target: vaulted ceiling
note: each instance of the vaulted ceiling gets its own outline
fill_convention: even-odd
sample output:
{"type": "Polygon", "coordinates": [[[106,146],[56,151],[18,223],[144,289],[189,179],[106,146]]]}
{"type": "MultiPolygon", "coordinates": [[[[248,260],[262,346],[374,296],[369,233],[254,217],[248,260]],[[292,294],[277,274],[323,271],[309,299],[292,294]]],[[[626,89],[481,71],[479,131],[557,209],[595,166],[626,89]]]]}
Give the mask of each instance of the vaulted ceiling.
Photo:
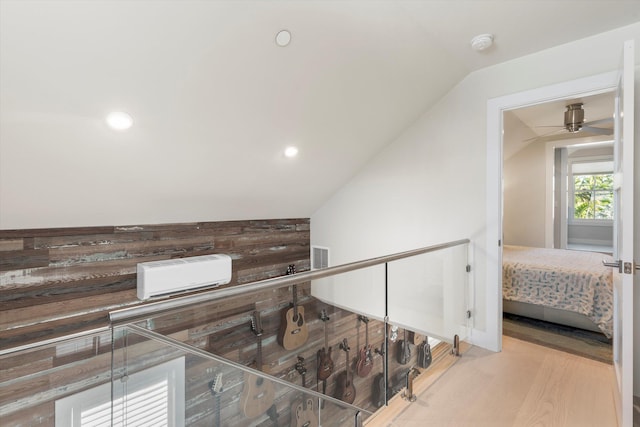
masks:
{"type": "Polygon", "coordinates": [[[309,216],[364,165],[470,72],[640,20],[639,1],[218,1],[138,0],[126,1],[0,0],[0,227],[62,225],[60,221],[49,224],[38,210],[45,206],[61,218],[65,210],[85,213],[85,225],[161,222],[174,218],[209,220],[309,216]],[[125,111],[133,115],[134,126],[126,132],[114,132],[103,123],[109,111],[125,111]],[[473,52],[469,43],[473,35],[492,32],[496,43],[485,52],[473,52]],[[276,33],[284,28],[292,33],[291,43],[283,48],[275,44],[276,33]],[[300,148],[297,159],[284,158],[283,149],[291,144],[300,148]]]}

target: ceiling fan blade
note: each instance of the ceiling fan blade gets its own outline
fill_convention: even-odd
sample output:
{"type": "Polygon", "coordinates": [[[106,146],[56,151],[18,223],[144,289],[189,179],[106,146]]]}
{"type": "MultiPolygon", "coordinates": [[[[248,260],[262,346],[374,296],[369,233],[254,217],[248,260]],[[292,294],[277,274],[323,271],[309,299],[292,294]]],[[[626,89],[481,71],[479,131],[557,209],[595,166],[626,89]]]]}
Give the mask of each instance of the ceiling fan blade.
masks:
{"type": "Polygon", "coordinates": [[[583,123],[583,126],[589,126],[599,124],[609,123],[613,123],[613,117],[610,117],[606,118],[590,121],[583,123]]]}
{"type": "Polygon", "coordinates": [[[531,143],[541,143],[554,141],[569,140],[573,139],[580,140],[590,139],[594,142],[599,141],[607,141],[606,136],[587,134],[581,132],[571,133],[567,132],[561,134],[544,136],[540,136],[533,139],[536,140],[531,143]]]}
{"type": "Polygon", "coordinates": [[[524,140],[524,142],[528,142],[537,140],[543,138],[545,138],[564,133],[565,131],[564,127],[562,127],[562,129],[550,132],[530,138],[524,140]]]}
{"type": "Polygon", "coordinates": [[[612,135],[614,131],[611,129],[601,128],[597,128],[589,126],[583,126],[581,129],[582,132],[586,132],[599,135],[612,135]]]}

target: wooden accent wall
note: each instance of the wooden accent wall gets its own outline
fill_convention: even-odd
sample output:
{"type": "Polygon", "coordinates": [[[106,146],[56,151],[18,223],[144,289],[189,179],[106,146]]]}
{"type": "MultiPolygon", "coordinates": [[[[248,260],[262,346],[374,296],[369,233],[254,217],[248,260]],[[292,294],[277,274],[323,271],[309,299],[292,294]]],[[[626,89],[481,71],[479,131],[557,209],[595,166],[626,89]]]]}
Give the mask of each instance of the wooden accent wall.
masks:
{"type": "MultiPolygon", "coordinates": [[[[289,264],[295,264],[297,271],[309,270],[309,221],[305,219],[66,229],[0,231],[0,343],[4,348],[107,324],[107,312],[113,309],[138,304],[135,289],[135,269],[138,262],[215,253],[227,253],[233,258],[233,277],[229,286],[284,275],[289,264]]],[[[299,385],[302,379],[295,369],[298,355],[304,357],[307,369],[306,387],[322,392],[316,378],[317,351],[324,346],[324,323],[320,318],[321,310],[326,310],[331,319],[326,323],[335,369],[327,384],[327,394],[335,395],[337,376],[346,369],[345,353],[339,349],[339,343],[347,337],[351,348],[349,366],[353,371],[360,347],[365,344],[365,328],[356,314],[328,305],[310,296],[309,283],[298,286],[299,304],[304,306],[310,339],[301,347],[288,352],[276,342],[282,313],[292,300],[291,287],[235,297],[151,318],[145,325],[151,329],[190,345],[244,365],[250,365],[256,358],[257,338],[250,328],[252,312],[260,311],[263,325],[263,366],[266,373],[299,385]]],[[[13,425],[54,425],[55,400],[111,380],[111,342],[109,333],[90,338],[88,348],[62,343],[0,359],[0,417],[13,425]],[[65,345],[74,350],[66,355],[65,345]]],[[[213,424],[215,407],[208,385],[216,371],[210,360],[188,355],[186,365],[186,415],[189,425],[208,426],[213,424]]],[[[243,387],[243,375],[225,374],[221,416],[224,425],[273,425],[267,416],[249,422],[239,414],[239,402],[243,387]]],[[[357,406],[375,411],[372,397],[377,373],[382,372],[382,357],[375,354],[373,371],[365,378],[353,376],[357,406]]],[[[142,343],[133,341],[130,353],[132,370],[162,362],[176,351],[154,347],[150,350],[142,343]]],[[[292,397],[279,387],[275,399],[280,425],[288,424],[291,416],[292,397]]],[[[352,425],[350,412],[335,408],[324,413],[324,425],[352,425]]],[[[372,319],[369,324],[369,342],[373,348],[381,348],[384,338],[384,323],[372,319]]],[[[396,345],[391,346],[390,374],[395,374],[416,364],[416,350],[408,365],[395,363],[396,345]]]]}
{"type": "Polygon", "coordinates": [[[233,258],[233,277],[229,286],[256,281],[285,274],[288,264],[295,264],[299,272],[309,269],[309,219],[284,219],[153,225],[17,230],[0,230],[0,349],[106,325],[108,311],[140,303],[136,296],[136,265],[141,262],[218,253],[226,253],[233,258]]]}

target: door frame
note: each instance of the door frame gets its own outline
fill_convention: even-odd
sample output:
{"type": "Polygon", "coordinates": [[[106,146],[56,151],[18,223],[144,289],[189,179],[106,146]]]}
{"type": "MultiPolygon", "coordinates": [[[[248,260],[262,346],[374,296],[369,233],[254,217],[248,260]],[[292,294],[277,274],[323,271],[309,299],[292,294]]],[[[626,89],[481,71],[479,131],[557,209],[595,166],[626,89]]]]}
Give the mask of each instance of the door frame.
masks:
{"type": "MultiPolygon", "coordinates": [[[[486,273],[486,284],[487,288],[486,299],[486,330],[482,333],[474,332],[474,341],[479,345],[495,351],[502,351],[502,266],[503,204],[503,112],[511,110],[554,101],[598,94],[615,90],[618,80],[619,72],[613,71],[596,75],[551,85],[487,100],[487,165],[486,174],[487,189],[486,202],[486,252],[488,261],[486,273]]],[[[553,202],[547,199],[545,205],[545,223],[552,219],[553,202]]],[[[544,229],[550,229],[547,223],[544,229]]]]}

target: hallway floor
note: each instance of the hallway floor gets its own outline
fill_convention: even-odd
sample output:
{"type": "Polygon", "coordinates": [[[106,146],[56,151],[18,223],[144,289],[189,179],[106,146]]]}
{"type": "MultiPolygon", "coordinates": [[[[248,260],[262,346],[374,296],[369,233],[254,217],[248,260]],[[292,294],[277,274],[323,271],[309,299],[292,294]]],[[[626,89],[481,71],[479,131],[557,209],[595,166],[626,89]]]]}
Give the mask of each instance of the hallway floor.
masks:
{"type": "Polygon", "coordinates": [[[474,347],[469,350],[433,384],[417,395],[417,400],[402,411],[389,411],[390,416],[384,417],[378,416],[369,426],[406,427],[431,425],[440,426],[498,427],[503,426],[557,426],[567,427],[576,426],[613,427],[617,425],[614,397],[613,367],[610,365],[504,336],[503,352],[497,353],[474,347]]]}

